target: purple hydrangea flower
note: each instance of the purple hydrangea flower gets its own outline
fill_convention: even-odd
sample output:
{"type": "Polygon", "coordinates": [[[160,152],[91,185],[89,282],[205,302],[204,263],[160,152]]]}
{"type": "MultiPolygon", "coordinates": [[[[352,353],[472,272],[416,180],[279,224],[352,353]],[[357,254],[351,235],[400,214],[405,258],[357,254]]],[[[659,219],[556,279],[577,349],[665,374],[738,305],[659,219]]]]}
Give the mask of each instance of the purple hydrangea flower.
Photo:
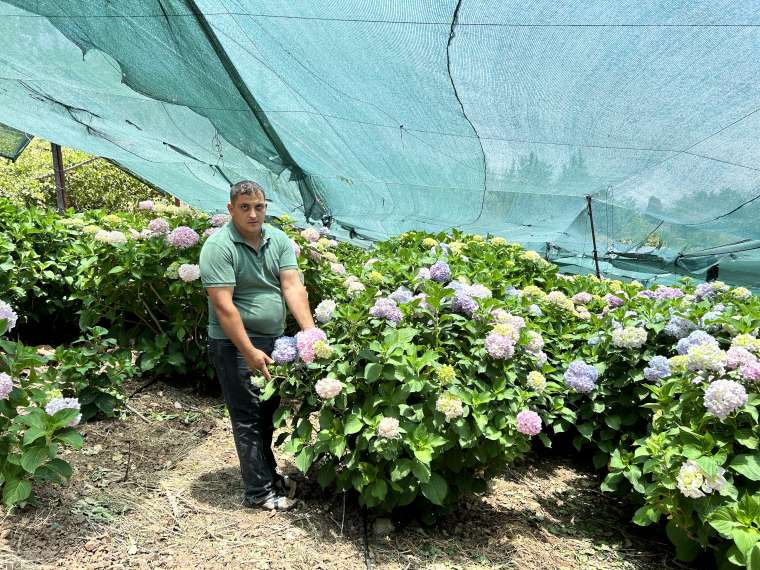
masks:
{"type": "Polygon", "coordinates": [[[220,214],[215,214],[210,218],[210,222],[212,226],[217,228],[222,226],[230,220],[230,216],[228,214],[218,213],[220,214]]]}
{"type": "Polygon", "coordinates": [[[695,288],[695,297],[698,302],[705,299],[709,299],[715,296],[716,292],[713,288],[710,283],[702,283],[695,288]]]}
{"type": "Polygon", "coordinates": [[[327,336],[325,332],[318,328],[313,328],[298,332],[295,337],[298,353],[302,361],[308,364],[314,361],[315,356],[316,357],[314,345],[318,340],[327,341],[327,336]]]}
{"type": "Polygon", "coordinates": [[[154,210],[155,206],[153,201],[151,200],[145,200],[143,201],[139,201],[138,204],[138,209],[143,210],[154,210]]]}
{"type": "Polygon", "coordinates": [[[8,374],[4,373],[0,373],[0,400],[3,400],[7,399],[13,389],[13,383],[12,379],[8,374]]]}
{"type": "Polygon", "coordinates": [[[12,330],[15,326],[17,322],[17,314],[9,304],[5,302],[0,300],[0,319],[4,319],[6,322],[6,332],[12,330]]]}
{"type": "Polygon", "coordinates": [[[414,296],[412,291],[403,286],[399,286],[394,292],[389,295],[389,299],[391,299],[398,304],[403,304],[411,301],[414,296]]]}
{"type": "Polygon", "coordinates": [[[680,316],[672,316],[664,328],[664,334],[680,339],[684,338],[697,329],[697,325],[693,322],[680,316]]]}
{"type": "Polygon", "coordinates": [[[692,347],[702,344],[709,343],[718,346],[718,341],[707,332],[699,330],[695,330],[686,337],[679,340],[676,346],[677,353],[682,355],[687,354],[692,347]]]}
{"type": "Polygon", "coordinates": [[[583,291],[573,295],[572,299],[573,303],[578,304],[584,305],[590,303],[592,300],[592,295],[587,292],[583,291]]]}
{"type": "Polygon", "coordinates": [[[678,288],[661,285],[657,287],[655,293],[655,297],[660,300],[674,299],[684,297],[684,292],[678,288]]]}
{"type": "MultiPolygon", "coordinates": [[[[57,412],[64,409],[73,409],[79,411],[80,409],[80,404],[77,398],[54,398],[45,407],[45,411],[48,415],[53,416],[57,412]]],[[[69,427],[73,427],[79,424],[81,420],[81,414],[78,414],[68,425],[69,427]]]]}
{"type": "Polygon", "coordinates": [[[187,226],[179,226],[167,235],[167,243],[173,246],[181,249],[185,249],[193,246],[198,243],[200,237],[196,231],[187,226]]]}
{"type": "Polygon", "coordinates": [[[298,351],[295,337],[284,336],[275,340],[274,348],[271,357],[276,363],[280,364],[293,362],[298,357],[298,351]]]}
{"type": "Polygon", "coordinates": [[[755,360],[747,362],[741,365],[739,369],[739,373],[742,378],[746,381],[755,382],[760,381],[760,362],[756,358],[755,360]]]}
{"type": "Polygon", "coordinates": [[[329,235],[330,231],[328,227],[323,226],[318,229],[320,236],[325,237],[325,236],[329,235]]]}
{"type": "Polygon", "coordinates": [[[509,337],[494,333],[490,333],[485,340],[485,346],[487,351],[492,358],[500,360],[506,360],[511,358],[514,354],[515,342],[509,337]]]}
{"type": "Polygon", "coordinates": [[[671,374],[668,357],[660,356],[654,356],[648,363],[648,367],[644,368],[644,375],[647,380],[651,382],[657,381],[670,375],[671,374]]]}
{"type": "Polygon", "coordinates": [[[458,293],[452,298],[451,304],[452,310],[457,313],[463,314],[471,317],[474,314],[478,307],[478,303],[474,299],[467,295],[462,293],[458,293]]]}
{"type": "Polygon", "coordinates": [[[727,359],[726,366],[730,371],[738,368],[743,365],[757,361],[757,358],[745,348],[736,346],[732,346],[728,350],[726,354],[727,359]]]}
{"type": "Polygon", "coordinates": [[[211,227],[204,230],[203,235],[204,237],[208,237],[212,235],[218,231],[220,229],[217,227],[211,227]]]}
{"type": "Polygon", "coordinates": [[[725,419],[733,412],[741,408],[746,404],[748,397],[745,388],[740,384],[731,380],[715,380],[707,389],[704,396],[704,405],[706,409],[721,420],[725,419]]]}
{"type": "Polygon", "coordinates": [[[571,363],[564,374],[564,379],[566,385],[580,393],[586,393],[590,392],[596,387],[596,383],[598,376],[598,371],[592,366],[580,360],[576,360],[571,363]]]}
{"type": "Polygon", "coordinates": [[[621,306],[624,304],[624,300],[619,297],[611,294],[606,294],[603,299],[610,308],[616,308],[621,306]]]}
{"type": "Polygon", "coordinates": [[[654,291],[648,290],[643,290],[639,292],[638,292],[636,296],[642,298],[652,299],[656,299],[657,297],[656,293],[654,291]]]}
{"type": "Polygon", "coordinates": [[[536,412],[528,410],[524,410],[517,414],[516,420],[517,424],[517,431],[523,434],[530,436],[538,435],[541,431],[542,425],[542,421],[540,417],[536,412]]]}
{"type": "Polygon", "coordinates": [[[148,225],[148,229],[152,234],[157,235],[162,235],[167,233],[171,230],[169,224],[164,218],[157,218],[150,221],[148,225]]]}
{"type": "Polygon", "coordinates": [[[370,315],[377,318],[384,318],[394,324],[398,324],[402,318],[402,314],[395,301],[389,298],[378,298],[375,302],[374,306],[369,310],[370,315]]]}
{"type": "Polygon", "coordinates": [[[447,263],[442,261],[438,261],[430,267],[430,278],[440,283],[446,282],[450,279],[451,275],[450,267],[447,263]]]}

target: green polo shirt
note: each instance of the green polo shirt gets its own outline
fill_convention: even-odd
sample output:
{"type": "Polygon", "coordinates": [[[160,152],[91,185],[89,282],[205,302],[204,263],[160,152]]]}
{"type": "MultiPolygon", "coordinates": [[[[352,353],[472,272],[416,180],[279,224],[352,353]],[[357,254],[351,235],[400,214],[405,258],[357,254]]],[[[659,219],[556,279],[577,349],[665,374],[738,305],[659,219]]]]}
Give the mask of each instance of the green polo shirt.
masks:
{"type": "MultiPolygon", "coordinates": [[[[200,258],[201,279],[204,287],[234,287],[233,302],[239,312],[246,330],[250,336],[276,337],[283,335],[286,315],[286,306],[282,294],[279,272],[286,269],[297,269],[298,265],[290,240],[283,231],[268,224],[262,225],[262,238],[258,252],[247,243],[230,221],[209,237],[202,247],[200,258]]],[[[227,339],[219,323],[213,306],[209,298],[209,313],[208,336],[214,339],[227,339]]]]}

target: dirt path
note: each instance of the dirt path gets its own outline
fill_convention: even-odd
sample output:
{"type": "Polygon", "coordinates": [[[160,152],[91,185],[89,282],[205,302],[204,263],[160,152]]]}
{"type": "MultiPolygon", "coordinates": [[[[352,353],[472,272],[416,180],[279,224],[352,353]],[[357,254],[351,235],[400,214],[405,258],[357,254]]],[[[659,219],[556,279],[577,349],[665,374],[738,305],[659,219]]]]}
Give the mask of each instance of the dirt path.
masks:
{"type": "MultiPolygon", "coordinates": [[[[129,401],[135,412],[124,419],[84,425],[85,446],[82,452],[67,455],[75,470],[69,486],[42,488],[38,504],[12,516],[0,510],[0,568],[226,568],[365,569],[364,526],[360,511],[350,499],[324,492],[314,483],[300,479],[301,504],[294,512],[273,514],[241,507],[242,487],[228,421],[218,400],[202,398],[166,385],[156,384],[129,401]]],[[[661,537],[641,530],[626,521],[629,513],[598,491],[598,477],[556,458],[533,458],[496,478],[488,495],[469,499],[432,529],[410,521],[396,521],[397,530],[385,536],[370,536],[370,560],[375,569],[475,569],[496,568],[545,569],[666,569],[683,568],[672,561],[671,550],[661,537]]],[[[278,458],[285,473],[297,473],[295,468],[283,454],[278,458]]]]}

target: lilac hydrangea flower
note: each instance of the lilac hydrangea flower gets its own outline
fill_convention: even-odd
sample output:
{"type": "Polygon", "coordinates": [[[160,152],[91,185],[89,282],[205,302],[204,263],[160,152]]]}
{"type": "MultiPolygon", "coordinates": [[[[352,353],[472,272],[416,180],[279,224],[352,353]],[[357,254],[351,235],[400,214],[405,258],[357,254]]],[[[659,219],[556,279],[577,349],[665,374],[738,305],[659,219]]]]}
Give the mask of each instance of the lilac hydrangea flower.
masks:
{"type": "Polygon", "coordinates": [[[657,297],[656,293],[654,291],[648,290],[642,290],[636,294],[636,297],[643,298],[652,299],[656,299],[657,297]]]}
{"type": "Polygon", "coordinates": [[[740,384],[731,380],[715,380],[707,389],[704,396],[704,405],[706,409],[721,420],[725,419],[733,412],[741,408],[746,404],[748,397],[745,388],[740,384]]]}
{"type": "Polygon", "coordinates": [[[697,330],[691,333],[686,337],[678,341],[676,348],[678,354],[684,355],[688,353],[691,348],[698,345],[708,343],[718,346],[718,341],[705,331],[697,330]]]}
{"type": "Polygon", "coordinates": [[[564,374],[565,384],[569,387],[580,393],[587,393],[592,391],[596,386],[596,382],[598,378],[598,371],[592,366],[587,364],[581,360],[576,360],[571,363],[564,374]]]}
{"type": "Polygon", "coordinates": [[[430,278],[440,283],[446,282],[450,279],[451,273],[449,266],[446,262],[439,261],[430,266],[430,278]]]}
{"type": "Polygon", "coordinates": [[[205,237],[209,237],[218,231],[220,229],[217,227],[211,227],[204,230],[203,235],[205,237]]]}
{"type": "Polygon", "coordinates": [[[139,201],[138,204],[138,209],[143,210],[154,210],[155,206],[153,201],[151,200],[145,200],[143,201],[139,201]]]}
{"type": "Polygon", "coordinates": [[[693,322],[685,318],[678,316],[672,316],[664,328],[664,333],[669,336],[679,339],[686,338],[689,334],[697,329],[697,325],[693,322]]]}
{"type": "Polygon", "coordinates": [[[470,317],[474,314],[478,307],[478,303],[471,297],[462,293],[458,293],[452,298],[451,305],[453,311],[470,317]]]}
{"type": "Polygon", "coordinates": [[[414,296],[410,290],[403,286],[399,286],[394,292],[389,295],[389,298],[396,302],[398,304],[403,304],[411,301],[414,296]]]}
{"type": "Polygon", "coordinates": [[[320,236],[325,237],[329,235],[330,231],[330,230],[328,227],[322,226],[318,229],[320,236]]]}
{"type": "Polygon", "coordinates": [[[215,214],[210,218],[210,222],[212,226],[217,228],[222,226],[230,220],[230,216],[228,214],[218,213],[220,214],[215,214]]]}
{"type": "Polygon", "coordinates": [[[624,300],[612,294],[608,294],[603,297],[606,304],[611,308],[616,308],[621,306],[624,304],[624,300]]]}
{"type": "Polygon", "coordinates": [[[726,367],[730,370],[736,369],[743,365],[757,361],[757,358],[745,348],[737,346],[731,346],[726,353],[727,360],[726,363],[726,367]]]}
{"type": "Polygon", "coordinates": [[[384,318],[391,323],[398,324],[402,318],[402,314],[395,301],[389,298],[378,298],[375,302],[374,306],[369,310],[370,315],[377,318],[384,318]]]}
{"type": "Polygon", "coordinates": [[[4,373],[0,373],[0,400],[3,400],[7,399],[13,389],[13,383],[12,379],[8,374],[4,373]]]}
{"type": "Polygon", "coordinates": [[[644,375],[647,380],[651,382],[657,381],[670,375],[671,374],[668,357],[662,356],[656,356],[648,361],[648,366],[644,368],[644,375]]]}
{"type": "Polygon", "coordinates": [[[494,333],[490,333],[485,340],[485,346],[487,351],[492,358],[500,360],[506,360],[513,357],[515,344],[513,340],[509,337],[494,333]]]}
{"type": "Polygon", "coordinates": [[[6,322],[6,332],[12,330],[15,326],[18,318],[17,314],[9,304],[5,302],[0,300],[0,319],[4,319],[6,322]]]}
{"type": "MultiPolygon", "coordinates": [[[[54,398],[45,407],[45,411],[48,415],[53,416],[57,412],[64,409],[73,409],[79,411],[80,409],[80,404],[77,398],[54,398]]],[[[78,414],[68,425],[68,427],[73,427],[79,424],[81,420],[81,414],[78,414]]]]}
{"type": "Polygon", "coordinates": [[[530,436],[538,435],[541,431],[542,425],[542,421],[540,417],[536,412],[528,410],[523,410],[517,414],[516,420],[517,424],[517,431],[523,434],[530,436]]]}
{"type": "Polygon", "coordinates": [[[185,249],[194,246],[200,239],[200,235],[191,228],[187,226],[179,226],[168,234],[166,239],[168,244],[181,249],[185,249]]]}
{"type": "Polygon", "coordinates": [[[528,308],[528,313],[532,316],[539,317],[543,316],[543,313],[540,307],[536,304],[531,304],[528,308]]]}
{"type": "Polygon", "coordinates": [[[431,279],[430,270],[424,267],[420,269],[415,277],[416,282],[417,281],[426,281],[430,279],[431,279]]]}
{"type": "Polygon", "coordinates": [[[147,228],[152,234],[157,235],[161,235],[166,234],[170,231],[170,227],[168,221],[162,218],[157,218],[150,221],[147,228]]]}
{"type": "Polygon", "coordinates": [[[680,298],[684,296],[684,292],[678,288],[659,285],[656,290],[655,293],[656,298],[660,300],[664,300],[680,298]]]}
{"type": "Polygon", "coordinates": [[[760,381],[760,362],[756,358],[755,360],[747,362],[741,365],[739,369],[739,373],[742,378],[746,381],[755,382],[760,381]]]}
{"type": "Polygon", "coordinates": [[[315,352],[314,345],[318,340],[326,341],[327,337],[326,333],[317,327],[298,332],[295,337],[298,353],[302,361],[308,364],[309,363],[313,362],[316,355],[315,352]]]}
{"type": "Polygon", "coordinates": [[[592,295],[587,292],[584,291],[574,294],[572,298],[573,303],[583,305],[590,303],[592,300],[592,295]]]}
{"type": "Polygon", "coordinates": [[[713,288],[710,283],[700,283],[695,289],[695,297],[698,302],[705,299],[709,299],[715,296],[716,292],[713,288]]]}
{"type": "Polygon", "coordinates": [[[298,350],[295,337],[284,336],[275,340],[274,347],[271,357],[276,363],[280,364],[293,362],[298,357],[298,350]]]}

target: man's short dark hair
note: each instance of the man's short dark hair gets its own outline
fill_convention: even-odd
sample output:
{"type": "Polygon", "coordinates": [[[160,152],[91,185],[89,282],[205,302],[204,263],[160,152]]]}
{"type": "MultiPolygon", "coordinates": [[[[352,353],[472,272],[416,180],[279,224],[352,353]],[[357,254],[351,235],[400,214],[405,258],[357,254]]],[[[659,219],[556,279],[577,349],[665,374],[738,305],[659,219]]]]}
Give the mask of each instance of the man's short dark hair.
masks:
{"type": "Polygon", "coordinates": [[[265,190],[256,182],[248,180],[244,180],[238,182],[231,187],[230,192],[230,202],[234,203],[238,196],[244,195],[253,196],[259,193],[266,200],[265,190]]]}

